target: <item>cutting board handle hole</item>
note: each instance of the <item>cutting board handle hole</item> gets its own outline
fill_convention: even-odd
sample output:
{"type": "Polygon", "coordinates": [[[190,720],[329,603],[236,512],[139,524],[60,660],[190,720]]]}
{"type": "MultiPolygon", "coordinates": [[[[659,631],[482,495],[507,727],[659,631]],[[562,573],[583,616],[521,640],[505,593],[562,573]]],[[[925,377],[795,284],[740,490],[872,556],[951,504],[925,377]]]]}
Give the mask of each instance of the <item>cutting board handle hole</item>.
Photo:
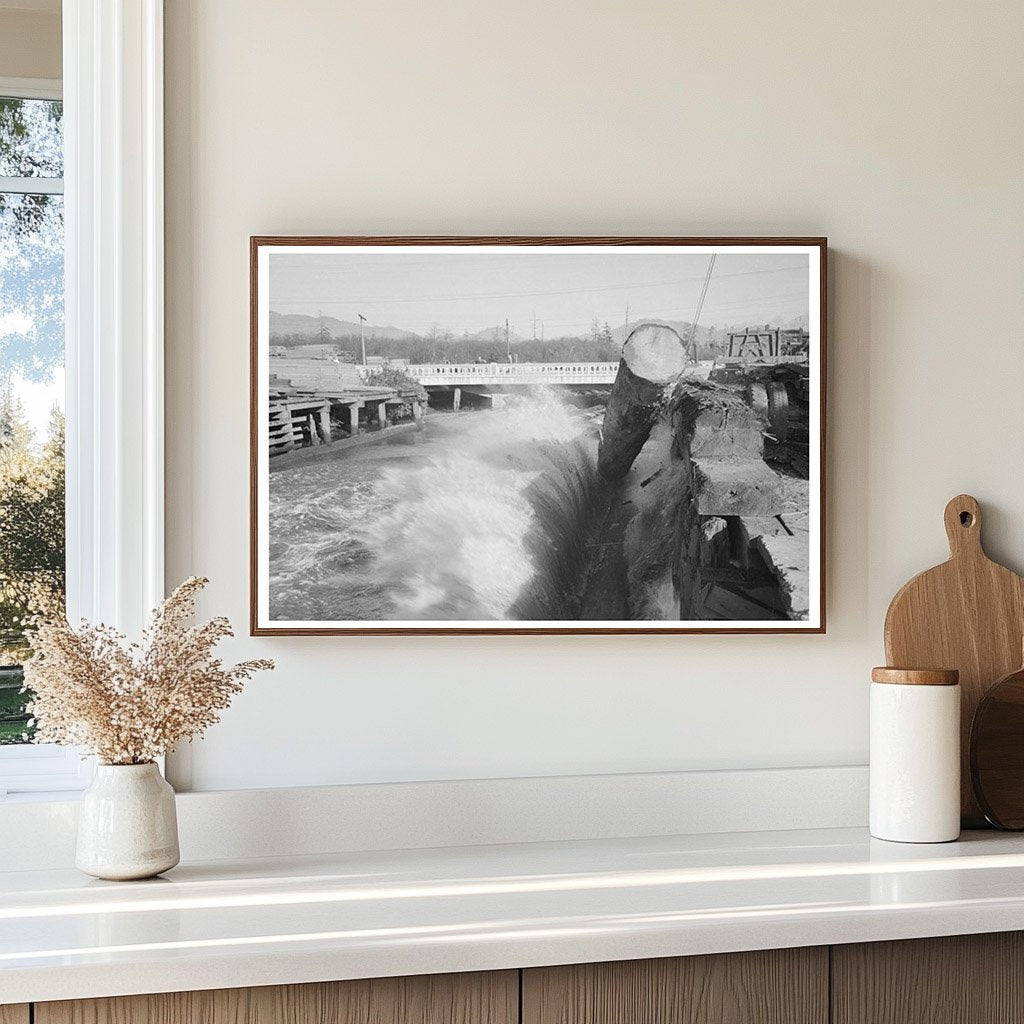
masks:
{"type": "Polygon", "coordinates": [[[949,543],[951,556],[961,555],[976,557],[984,555],[981,546],[982,511],[976,499],[969,494],[960,494],[950,500],[944,510],[944,524],[949,543]]]}

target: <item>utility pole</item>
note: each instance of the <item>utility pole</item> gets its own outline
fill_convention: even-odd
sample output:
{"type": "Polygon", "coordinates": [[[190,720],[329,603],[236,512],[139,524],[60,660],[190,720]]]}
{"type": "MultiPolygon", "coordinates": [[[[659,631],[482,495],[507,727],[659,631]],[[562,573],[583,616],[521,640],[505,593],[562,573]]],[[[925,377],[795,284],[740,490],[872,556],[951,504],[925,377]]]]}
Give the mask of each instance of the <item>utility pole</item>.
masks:
{"type": "Polygon", "coordinates": [[[626,332],[628,333],[629,322],[630,312],[630,306],[627,300],[625,311],[625,324],[626,332]]]}
{"type": "Polygon", "coordinates": [[[358,315],[360,323],[361,360],[363,365],[365,366],[367,361],[366,355],[365,336],[365,330],[364,326],[367,318],[360,313],[358,315]]]}
{"type": "Polygon", "coordinates": [[[532,334],[533,340],[535,343],[537,339],[537,320],[535,310],[533,316],[533,330],[532,334]]]}
{"type": "Polygon", "coordinates": [[[505,334],[506,346],[507,362],[511,364],[510,334],[509,331],[509,321],[507,317],[505,319],[505,334]]]}

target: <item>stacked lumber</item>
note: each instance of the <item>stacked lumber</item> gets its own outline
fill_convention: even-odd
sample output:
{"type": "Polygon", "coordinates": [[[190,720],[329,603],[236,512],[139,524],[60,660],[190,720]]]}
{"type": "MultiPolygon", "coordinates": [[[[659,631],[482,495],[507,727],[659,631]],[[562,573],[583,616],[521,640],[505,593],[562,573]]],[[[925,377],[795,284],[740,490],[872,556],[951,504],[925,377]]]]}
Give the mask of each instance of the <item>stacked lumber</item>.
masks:
{"type": "Polygon", "coordinates": [[[331,442],[329,427],[330,405],[328,400],[315,396],[307,397],[273,394],[269,404],[269,449],[271,457],[294,449],[331,442]]]}
{"type": "Polygon", "coordinates": [[[269,410],[269,440],[270,456],[282,454],[291,450],[302,443],[302,435],[300,430],[297,434],[286,404],[271,402],[269,410]]]}
{"type": "Polygon", "coordinates": [[[269,364],[271,376],[281,381],[290,383],[292,387],[305,392],[320,393],[346,391],[365,386],[358,366],[350,363],[336,363],[332,361],[271,356],[269,364]]]}

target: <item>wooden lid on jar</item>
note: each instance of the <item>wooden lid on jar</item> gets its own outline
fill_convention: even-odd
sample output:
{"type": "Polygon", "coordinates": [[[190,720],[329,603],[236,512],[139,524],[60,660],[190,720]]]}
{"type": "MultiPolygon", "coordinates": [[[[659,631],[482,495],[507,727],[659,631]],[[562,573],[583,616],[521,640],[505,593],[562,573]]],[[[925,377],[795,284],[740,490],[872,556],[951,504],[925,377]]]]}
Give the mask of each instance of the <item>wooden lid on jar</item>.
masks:
{"type": "Polygon", "coordinates": [[[955,669],[924,668],[918,669],[904,669],[888,667],[874,667],[871,676],[873,682],[887,684],[916,685],[933,685],[942,686],[957,685],[959,681],[959,672],[955,669]]]}

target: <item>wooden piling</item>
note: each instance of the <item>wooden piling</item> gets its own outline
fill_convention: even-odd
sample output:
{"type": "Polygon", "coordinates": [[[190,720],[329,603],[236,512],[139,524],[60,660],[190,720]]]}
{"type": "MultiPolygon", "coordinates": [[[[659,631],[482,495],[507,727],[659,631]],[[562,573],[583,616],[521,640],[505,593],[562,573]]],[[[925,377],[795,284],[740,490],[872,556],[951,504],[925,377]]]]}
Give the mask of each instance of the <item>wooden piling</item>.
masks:
{"type": "Polygon", "coordinates": [[[332,440],[332,432],[330,418],[330,404],[326,402],[317,415],[317,433],[322,444],[330,444],[332,440]]]}
{"type": "Polygon", "coordinates": [[[303,431],[307,438],[309,446],[316,447],[322,443],[319,434],[317,423],[317,414],[314,412],[309,412],[303,417],[304,421],[303,431]]]}
{"type": "Polygon", "coordinates": [[[350,436],[355,437],[359,435],[359,410],[362,403],[357,401],[349,404],[347,407],[349,420],[349,428],[350,436]]]}

